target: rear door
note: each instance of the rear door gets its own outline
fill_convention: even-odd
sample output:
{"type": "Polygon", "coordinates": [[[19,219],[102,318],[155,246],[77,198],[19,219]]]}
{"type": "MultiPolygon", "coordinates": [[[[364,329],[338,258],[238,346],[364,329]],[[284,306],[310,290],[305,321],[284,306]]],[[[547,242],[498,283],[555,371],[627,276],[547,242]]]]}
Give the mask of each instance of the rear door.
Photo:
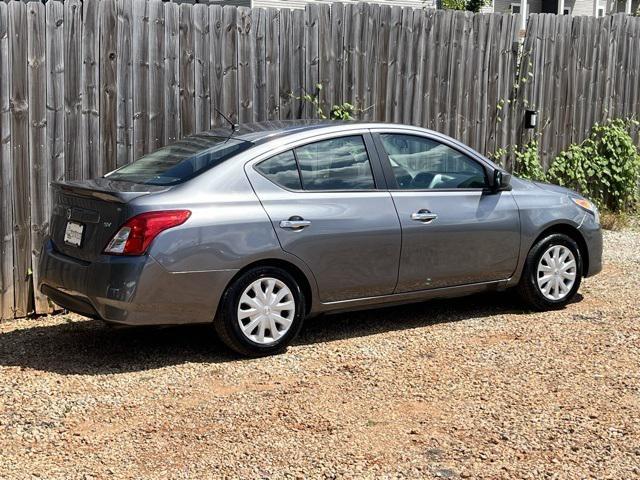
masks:
{"type": "Polygon", "coordinates": [[[332,302],[393,293],[396,284],[401,241],[399,220],[390,195],[385,189],[383,176],[370,135],[366,132],[343,136],[332,136],[281,151],[269,158],[247,165],[246,171],[255,190],[272,222],[283,249],[303,260],[310,268],[316,277],[321,302],[332,302]]]}
{"type": "Polygon", "coordinates": [[[402,246],[397,293],[508,279],[515,270],[519,256],[520,234],[519,212],[510,191],[492,193],[488,188],[485,166],[478,160],[442,140],[433,137],[380,131],[374,137],[387,175],[387,179],[402,227],[402,246]]]}

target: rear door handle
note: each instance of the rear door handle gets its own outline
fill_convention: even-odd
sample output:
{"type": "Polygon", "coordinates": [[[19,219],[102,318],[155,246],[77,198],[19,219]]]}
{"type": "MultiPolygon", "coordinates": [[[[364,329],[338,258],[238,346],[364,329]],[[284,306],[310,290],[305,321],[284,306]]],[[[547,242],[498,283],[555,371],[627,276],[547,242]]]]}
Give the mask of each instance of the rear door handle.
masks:
{"type": "Polygon", "coordinates": [[[429,223],[436,219],[438,215],[427,210],[423,209],[411,214],[411,219],[415,221],[419,221],[423,223],[429,223]]]}
{"type": "Polygon", "coordinates": [[[281,220],[279,224],[280,228],[286,229],[297,230],[302,229],[311,225],[311,221],[302,219],[304,218],[296,216],[290,218],[287,220],[281,220]]]}

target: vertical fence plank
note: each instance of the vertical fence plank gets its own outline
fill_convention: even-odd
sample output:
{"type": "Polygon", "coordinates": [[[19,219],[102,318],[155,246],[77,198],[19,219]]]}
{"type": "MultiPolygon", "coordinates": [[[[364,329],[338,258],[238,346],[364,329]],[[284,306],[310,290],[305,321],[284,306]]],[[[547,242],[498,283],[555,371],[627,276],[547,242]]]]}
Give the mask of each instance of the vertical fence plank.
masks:
{"type": "Polygon", "coordinates": [[[419,59],[418,57],[419,47],[420,31],[422,27],[422,11],[415,9],[407,16],[408,30],[407,28],[406,58],[406,77],[404,91],[403,111],[402,122],[408,124],[412,122],[414,111],[419,109],[419,104],[417,107],[415,100],[418,92],[416,90],[419,59]]]}
{"type": "MultiPolygon", "coordinates": [[[[305,67],[304,84],[303,88],[306,93],[313,95],[318,95],[317,87],[319,80],[319,7],[316,3],[306,4],[304,16],[304,41],[305,67]]],[[[317,113],[310,101],[303,104],[303,110],[302,115],[306,118],[317,118],[317,113]]]]}
{"type": "Polygon", "coordinates": [[[149,81],[148,99],[149,119],[148,139],[149,151],[154,151],[165,144],[164,128],[165,124],[164,85],[165,61],[164,57],[165,45],[165,25],[164,6],[162,2],[157,0],[151,0],[149,4],[149,81]]]}
{"type": "Polygon", "coordinates": [[[438,79],[436,75],[438,65],[437,60],[441,53],[439,49],[439,31],[441,11],[434,11],[429,13],[429,31],[426,39],[425,56],[421,61],[426,64],[424,69],[425,73],[425,77],[423,85],[422,100],[423,108],[421,124],[428,128],[433,128],[435,121],[435,100],[437,97],[438,79]]]}
{"type": "Polygon", "coordinates": [[[117,32],[116,0],[100,0],[100,40],[99,69],[100,87],[99,91],[100,103],[100,158],[98,176],[115,169],[117,165],[117,143],[117,32]]]}
{"type": "Polygon", "coordinates": [[[210,75],[211,117],[210,122],[211,128],[222,125],[223,120],[217,112],[222,108],[222,79],[223,75],[222,68],[222,36],[223,26],[222,13],[223,11],[221,5],[209,5],[210,43],[209,48],[210,56],[209,61],[210,71],[210,75]]]}
{"type": "Polygon", "coordinates": [[[423,99],[423,93],[425,90],[425,74],[427,54],[427,39],[432,27],[432,21],[431,11],[422,10],[414,12],[414,15],[419,15],[421,19],[419,30],[416,34],[416,45],[415,49],[416,55],[415,60],[416,78],[414,82],[414,89],[413,93],[414,103],[411,119],[411,123],[418,125],[422,122],[424,104],[423,99]]]}
{"type": "Polygon", "coordinates": [[[304,102],[297,98],[304,94],[305,78],[305,59],[306,59],[304,38],[305,34],[304,29],[304,10],[297,9],[292,11],[292,46],[291,85],[294,96],[292,99],[292,108],[293,118],[302,118],[303,114],[304,102]]]}
{"type": "MultiPolygon", "coordinates": [[[[380,5],[376,4],[369,4],[369,14],[365,20],[364,28],[363,51],[363,82],[362,95],[363,109],[362,118],[369,121],[375,119],[375,107],[377,94],[376,85],[376,60],[379,54],[378,33],[380,22],[380,5]]],[[[423,10],[415,9],[415,14],[420,15],[423,10]]]]}
{"type": "Polygon", "coordinates": [[[280,100],[279,108],[280,114],[280,119],[283,120],[292,118],[292,84],[291,80],[292,54],[293,39],[292,34],[292,11],[288,9],[281,9],[280,15],[280,100]]]}
{"type": "Polygon", "coordinates": [[[375,59],[370,59],[375,65],[375,72],[374,76],[375,86],[375,101],[373,105],[374,113],[373,118],[378,121],[384,121],[386,117],[388,69],[389,69],[391,8],[387,5],[381,5],[379,12],[379,24],[377,32],[378,37],[377,41],[378,47],[378,51],[375,59]]]}
{"type": "Polygon", "coordinates": [[[204,131],[210,128],[211,119],[210,70],[210,51],[209,53],[210,43],[209,37],[210,31],[209,14],[208,7],[202,4],[198,4],[193,6],[194,36],[195,64],[195,132],[204,131]]]}
{"type": "Polygon", "coordinates": [[[221,112],[234,123],[238,121],[238,57],[237,53],[238,43],[238,20],[237,9],[226,5],[223,9],[222,54],[222,73],[223,77],[222,86],[222,104],[220,108],[221,112]]]}
{"type": "Polygon", "coordinates": [[[21,2],[12,2],[8,4],[9,36],[9,69],[12,73],[10,80],[10,102],[12,149],[13,203],[14,233],[14,280],[15,313],[18,317],[27,315],[31,310],[31,282],[30,273],[31,269],[30,238],[30,180],[28,146],[29,140],[27,89],[27,19],[26,4],[21,2]]]}
{"type": "Polygon", "coordinates": [[[133,162],[133,82],[132,37],[133,33],[132,22],[132,0],[117,0],[117,56],[116,60],[117,80],[117,102],[116,167],[133,162]]]}
{"type": "Polygon", "coordinates": [[[361,20],[355,5],[351,4],[345,4],[344,20],[343,53],[343,92],[342,90],[343,101],[355,104],[355,86],[354,57],[356,53],[356,45],[355,45],[357,34],[361,20]]]}
{"type": "Polygon", "coordinates": [[[149,151],[149,98],[147,94],[149,90],[149,4],[147,0],[133,0],[133,47],[132,51],[133,57],[133,159],[136,160],[149,151]]]}
{"type": "Polygon", "coordinates": [[[266,89],[266,99],[267,105],[266,120],[277,120],[279,117],[279,96],[280,88],[279,65],[281,61],[279,53],[280,25],[280,12],[275,9],[266,9],[265,32],[266,45],[265,49],[266,89]]]}
{"type": "Polygon", "coordinates": [[[99,124],[100,120],[99,103],[99,69],[98,60],[100,55],[99,48],[99,22],[98,15],[100,0],[84,0],[83,7],[82,52],[82,120],[81,141],[83,150],[82,163],[83,178],[94,178],[100,176],[102,172],[102,167],[100,163],[100,139],[99,124]]]}
{"type": "Polygon", "coordinates": [[[13,318],[15,310],[14,297],[14,287],[13,270],[14,266],[13,235],[13,216],[12,203],[13,193],[12,148],[10,124],[11,120],[9,94],[9,82],[5,80],[10,77],[9,60],[9,49],[8,6],[3,1],[0,5],[0,78],[4,79],[0,83],[0,204],[3,210],[0,216],[0,320],[13,318]]]}
{"type": "Polygon", "coordinates": [[[133,72],[133,160],[136,160],[149,151],[148,141],[149,135],[149,107],[148,103],[149,73],[149,17],[147,0],[134,0],[132,9],[133,23],[132,54],[133,72]]]}
{"type": "Polygon", "coordinates": [[[178,4],[172,2],[164,3],[165,27],[164,73],[164,106],[165,110],[164,121],[164,144],[168,144],[176,141],[180,136],[180,114],[179,101],[180,97],[179,86],[179,8],[178,4]]]}
{"type": "Polygon", "coordinates": [[[80,140],[82,125],[82,85],[81,80],[82,58],[82,3],[77,0],[69,0],[64,3],[64,58],[64,87],[65,121],[65,177],[68,181],[82,178],[82,146],[80,140]]]}
{"type": "Polygon", "coordinates": [[[187,136],[195,133],[195,105],[194,101],[195,93],[194,43],[193,30],[192,5],[188,4],[180,4],[180,28],[179,32],[180,66],[179,70],[180,80],[180,114],[181,136],[187,136]]]}
{"type": "Polygon", "coordinates": [[[398,59],[402,28],[402,9],[395,6],[391,8],[391,13],[389,23],[389,40],[388,49],[389,55],[387,63],[388,67],[387,70],[386,89],[385,96],[386,100],[384,121],[397,121],[396,111],[397,103],[395,96],[395,92],[396,86],[399,82],[398,78],[399,74],[398,59]]]}
{"type": "Polygon", "coordinates": [[[251,30],[251,53],[252,62],[255,66],[253,83],[253,121],[263,121],[267,120],[267,103],[266,55],[266,13],[264,9],[259,8],[252,9],[253,26],[251,30]]]}
{"type": "Polygon", "coordinates": [[[341,1],[331,4],[331,26],[330,57],[331,61],[330,68],[329,77],[331,81],[327,89],[328,93],[327,100],[329,106],[337,105],[343,103],[343,79],[344,57],[343,43],[344,29],[344,5],[341,1]]]}
{"type": "Polygon", "coordinates": [[[28,106],[29,180],[30,234],[30,246],[29,251],[31,255],[32,275],[30,287],[34,293],[34,304],[33,308],[36,313],[47,313],[49,309],[46,297],[37,290],[39,276],[37,266],[45,236],[48,230],[50,166],[48,160],[48,155],[46,137],[46,72],[45,37],[46,33],[45,22],[45,5],[38,2],[28,2],[27,7],[27,28],[26,32],[27,40],[28,82],[27,90],[28,98],[28,106]]]}
{"type": "Polygon", "coordinates": [[[254,27],[251,9],[243,7],[238,8],[238,25],[239,29],[238,42],[238,82],[239,104],[239,114],[238,118],[240,123],[245,123],[253,120],[253,88],[252,84],[255,72],[255,65],[252,60],[251,51],[251,31],[254,27]]]}
{"type": "Polygon", "coordinates": [[[46,3],[46,59],[47,67],[46,94],[47,112],[46,139],[51,181],[60,181],[64,176],[65,153],[64,106],[64,59],[63,55],[64,43],[63,3],[55,1],[51,1],[46,3]]]}

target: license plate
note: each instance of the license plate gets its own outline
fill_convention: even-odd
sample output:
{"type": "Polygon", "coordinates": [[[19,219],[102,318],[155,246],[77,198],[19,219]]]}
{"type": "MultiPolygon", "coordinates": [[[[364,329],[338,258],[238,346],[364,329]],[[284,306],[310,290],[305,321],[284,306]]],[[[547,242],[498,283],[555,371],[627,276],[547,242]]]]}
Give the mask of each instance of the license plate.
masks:
{"type": "Polygon", "coordinates": [[[66,226],[64,238],[65,243],[79,248],[82,242],[84,227],[82,224],[69,221],[66,226]]]}

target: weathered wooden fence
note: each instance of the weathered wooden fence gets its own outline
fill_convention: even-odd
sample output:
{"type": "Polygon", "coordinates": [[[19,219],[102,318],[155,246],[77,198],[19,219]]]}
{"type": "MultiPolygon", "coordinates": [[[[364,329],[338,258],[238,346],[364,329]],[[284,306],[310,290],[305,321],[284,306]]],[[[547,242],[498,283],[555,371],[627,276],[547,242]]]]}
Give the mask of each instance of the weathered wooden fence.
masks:
{"type": "Polygon", "coordinates": [[[223,124],[215,108],[239,122],[314,117],[314,108],[295,97],[304,92],[315,92],[320,83],[319,100],[328,106],[348,101],[365,109],[362,118],[418,124],[452,135],[486,153],[528,140],[533,132],[522,129],[525,108],[539,109],[544,163],[570,143],[584,137],[591,124],[606,117],[640,115],[640,20],[621,15],[602,19],[533,14],[521,44],[517,16],[436,11],[363,4],[310,5],[306,10],[272,10],[166,3],[156,0],[68,0],[46,3],[0,2],[0,316],[5,318],[49,311],[48,302],[35,291],[39,252],[48,227],[49,204],[48,185],[52,180],[96,177],[182,136],[223,124]]]}

